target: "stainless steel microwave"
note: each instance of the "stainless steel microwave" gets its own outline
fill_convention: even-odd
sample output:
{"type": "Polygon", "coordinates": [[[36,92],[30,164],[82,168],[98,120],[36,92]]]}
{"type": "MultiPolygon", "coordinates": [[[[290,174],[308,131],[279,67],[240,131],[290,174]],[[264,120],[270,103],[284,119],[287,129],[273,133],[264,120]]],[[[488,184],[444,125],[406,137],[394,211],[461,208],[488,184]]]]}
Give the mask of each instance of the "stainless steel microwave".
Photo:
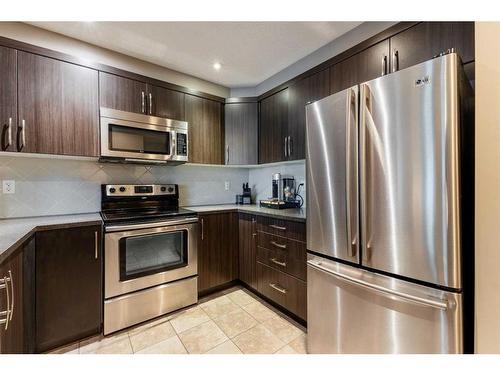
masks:
{"type": "Polygon", "coordinates": [[[188,122],[105,108],[100,107],[100,156],[102,161],[114,161],[136,163],[161,163],[176,164],[188,162],[188,122]]]}

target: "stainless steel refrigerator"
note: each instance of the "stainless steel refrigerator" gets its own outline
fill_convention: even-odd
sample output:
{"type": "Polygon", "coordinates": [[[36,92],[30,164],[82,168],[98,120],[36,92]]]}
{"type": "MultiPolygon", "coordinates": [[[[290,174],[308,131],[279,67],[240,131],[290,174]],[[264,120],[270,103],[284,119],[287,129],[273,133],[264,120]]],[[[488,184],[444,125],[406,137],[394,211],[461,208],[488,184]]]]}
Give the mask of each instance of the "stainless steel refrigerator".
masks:
{"type": "Polygon", "coordinates": [[[473,134],[467,121],[472,109],[472,91],[463,71],[460,59],[454,52],[350,88],[308,105],[306,109],[307,146],[306,161],[307,187],[307,230],[308,352],[313,353],[460,353],[464,351],[464,245],[474,228],[464,228],[463,216],[470,198],[471,182],[463,181],[465,177],[469,178],[471,161],[467,159],[471,154],[467,140],[473,134]]]}

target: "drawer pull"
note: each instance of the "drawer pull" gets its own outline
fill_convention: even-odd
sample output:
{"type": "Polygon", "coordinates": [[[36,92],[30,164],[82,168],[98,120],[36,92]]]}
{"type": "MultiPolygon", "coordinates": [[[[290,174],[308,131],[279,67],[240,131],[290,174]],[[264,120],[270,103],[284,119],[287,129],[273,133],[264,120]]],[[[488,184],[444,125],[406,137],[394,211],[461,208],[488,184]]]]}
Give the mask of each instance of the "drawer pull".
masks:
{"type": "Polygon", "coordinates": [[[270,243],[275,246],[282,249],[286,249],[288,247],[284,244],[280,244],[274,241],[271,241],[270,243]]]}
{"type": "Polygon", "coordinates": [[[287,228],[285,227],[272,224],[268,225],[272,228],[279,230],[285,231],[287,228]]]}
{"type": "Polygon", "coordinates": [[[287,292],[287,290],[276,285],[277,284],[271,283],[270,282],[269,286],[274,289],[283,294],[286,294],[287,292]]]}
{"type": "Polygon", "coordinates": [[[274,263],[283,267],[286,267],[286,262],[281,262],[279,261],[274,258],[270,258],[269,260],[274,263]]]}

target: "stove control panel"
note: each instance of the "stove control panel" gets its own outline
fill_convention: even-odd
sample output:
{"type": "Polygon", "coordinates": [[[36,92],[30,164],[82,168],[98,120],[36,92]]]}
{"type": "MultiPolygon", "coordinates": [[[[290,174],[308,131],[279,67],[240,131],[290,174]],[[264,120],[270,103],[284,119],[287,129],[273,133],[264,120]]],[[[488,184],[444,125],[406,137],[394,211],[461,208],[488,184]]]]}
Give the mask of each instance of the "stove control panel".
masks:
{"type": "Polygon", "coordinates": [[[173,184],[161,185],[156,185],[105,185],[106,196],[145,196],[168,195],[177,195],[177,185],[173,184]]]}

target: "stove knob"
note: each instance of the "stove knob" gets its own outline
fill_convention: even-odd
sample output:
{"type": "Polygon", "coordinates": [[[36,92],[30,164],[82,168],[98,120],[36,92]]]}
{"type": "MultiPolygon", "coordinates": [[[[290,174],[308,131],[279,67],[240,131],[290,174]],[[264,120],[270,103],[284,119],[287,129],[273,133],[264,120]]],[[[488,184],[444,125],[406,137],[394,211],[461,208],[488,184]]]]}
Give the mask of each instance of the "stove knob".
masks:
{"type": "Polygon", "coordinates": [[[169,193],[171,193],[175,190],[174,189],[173,187],[169,187],[168,190],[169,193]]]}
{"type": "Polygon", "coordinates": [[[126,188],[122,186],[122,187],[119,188],[120,192],[125,192],[126,188]]]}
{"type": "Polygon", "coordinates": [[[161,192],[165,192],[166,191],[166,187],[164,186],[163,186],[160,188],[161,192]]]}
{"type": "Polygon", "coordinates": [[[115,193],[116,191],[117,190],[113,187],[109,189],[110,194],[111,193],[115,193]]]}

